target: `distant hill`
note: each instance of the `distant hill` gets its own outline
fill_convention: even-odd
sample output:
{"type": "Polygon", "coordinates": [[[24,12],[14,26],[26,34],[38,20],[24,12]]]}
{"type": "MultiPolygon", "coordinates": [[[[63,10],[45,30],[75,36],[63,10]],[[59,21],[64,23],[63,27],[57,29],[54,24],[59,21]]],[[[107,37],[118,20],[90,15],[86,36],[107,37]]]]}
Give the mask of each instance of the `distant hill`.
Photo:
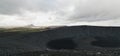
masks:
{"type": "Polygon", "coordinates": [[[51,49],[71,49],[88,48],[119,48],[120,46],[120,27],[110,27],[94,26],[89,26],[83,25],[85,26],[69,26],[59,27],[52,29],[44,31],[39,31],[27,33],[21,32],[23,33],[15,32],[10,32],[0,33],[0,50],[4,51],[6,52],[5,50],[7,49],[7,53],[8,52],[14,53],[19,52],[23,52],[23,50],[27,52],[28,51],[42,50],[51,49]]]}

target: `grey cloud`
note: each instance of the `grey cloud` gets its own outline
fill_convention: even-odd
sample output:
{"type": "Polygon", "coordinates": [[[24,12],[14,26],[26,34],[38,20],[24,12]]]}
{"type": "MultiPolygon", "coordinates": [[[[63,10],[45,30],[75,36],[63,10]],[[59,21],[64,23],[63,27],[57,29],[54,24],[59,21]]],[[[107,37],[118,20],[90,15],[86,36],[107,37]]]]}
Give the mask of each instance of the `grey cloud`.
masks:
{"type": "Polygon", "coordinates": [[[3,14],[10,14],[19,13],[19,9],[22,5],[23,1],[15,0],[0,0],[0,13],[3,14]]]}
{"type": "Polygon", "coordinates": [[[100,1],[96,0],[89,0],[91,1],[86,0],[86,3],[76,5],[75,9],[76,8],[74,11],[75,12],[71,14],[73,15],[69,15],[71,16],[69,17],[71,21],[99,21],[104,20],[102,21],[106,20],[119,19],[120,19],[120,1],[118,0],[98,0],[100,1]]]}
{"type": "MultiPolygon", "coordinates": [[[[26,10],[32,12],[39,12],[38,14],[42,12],[44,15],[45,16],[46,14],[46,17],[42,19],[46,19],[49,12],[54,15],[51,16],[54,16],[55,21],[58,20],[56,21],[61,21],[61,23],[68,22],[88,22],[103,21],[107,20],[120,19],[120,1],[118,0],[0,0],[0,14],[10,15],[13,14],[25,14],[21,9],[26,10]]],[[[26,18],[29,20],[32,20],[28,18],[30,17],[28,16],[29,17],[25,17],[26,18]]],[[[20,17],[20,16],[22,17],[20,18],[25,18],[20,15],[18,16],[20,17]]],[[[32,17],[36,17],[38,16],[34,16],[32,17]]],[[[42,18],[42,17],[43,16],[39,17],[42,18]]],[[[35,18],[31,19],[34,20],[34,19],[35,18]]]]}
{"type": "Polygon", "coordinates": [[[0,13],[3,14],[16,14],[21,12],[20,9],[32,10],[31,11],[33,10],[34,11],[47,11],[55,9],[55,5],[53,0],[52,2],[48,0],[0,0],[0,13]]]}

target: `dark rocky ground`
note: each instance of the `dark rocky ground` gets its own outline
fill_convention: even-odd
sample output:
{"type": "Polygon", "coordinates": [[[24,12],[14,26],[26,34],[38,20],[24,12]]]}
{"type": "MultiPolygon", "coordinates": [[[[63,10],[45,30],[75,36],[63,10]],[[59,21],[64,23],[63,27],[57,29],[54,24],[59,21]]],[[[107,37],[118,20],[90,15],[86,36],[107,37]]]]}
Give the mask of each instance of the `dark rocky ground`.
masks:
{"type": "MultiPolygon", "coordinates": [[[[42,31],[38,29],[36,30],[35,31],[30,29],[31,30],[17,31],[8,31],[10,30],[5,31],[1,30],[0,35],[0,55],[4,56],[13,54],[16,55],[20,54],[20,55],[25,53],[25,55],[32,53],[36,53],[36,54],[32,56],[34,56],[41,53],[52,53],[56,54],[52,56],[55,56],[62,53],[63,54],[64,52],[64,55],[62,56],[71,56],[66,54],[72,54],[72,53],[77,56],[77,54],[71,51],[78,50],[77,53],[83,56],[87,55],[89,53],[96,52],[91,55],[94,56],[96,55],[92,55],[98,52],[99,55],[99,51],[96,51],[96,49],[99,50],[106,50],[107,47],[107,51],[105,52],[109,53],[109,54],[113,52],[118,54],[120,50],[119,51],[120,45],[120,27],[106,27],[90,26],[73,26],[69,27],[65,26],[66,27],[63,27],[51,29],[48,28],[46,31],[42,31]],[[64,51],[60,52],[59,51],[53,52],[53,50],[62,50],[60,49],[66,50],[70,50],[70,52],[68,51],[62,52],[64,51]],[[43,52],[46,50],[50,49],[49,50],[51,51],[43,52]],[[84,52],[84,50],[87,50],[87,51],[84,52]],[[82,50],[80,49],[83,48],[82,50]],[[91,50],[88,49],[93,49],[91,50]],[[58,54],[55,53],[57,52],[58,54]],[[117,49],[119,50],[116,50],[117,49]],[[108,52],[109,51],[111,52],[108,52]],[[67,52],[69,53],[66,53],[67,52]],[[85,55],[82,55],[83,54],[85,55]]],[[[116,56],[112,54],[111,54],[111,55],[116,56]]],[[[52,54],[48,55],[50,56],[52,54]]],[[[89,56],[90,56],[90,54],[88,55],[89,56]]],[[[107,56],[106,53],[105,55],[107,56]]]]}
{"type": "Polygon", "coordinates": [[[41,51],[27,52],[15,54],[9,55],[12,56],[119,56],[120,54],[120,49],[116,49],[108,48],[110,49],[106,48],[103,48],[99,49],[84,49],[74,50],[76,49],[72,50],[51,50],[41,51]]]}

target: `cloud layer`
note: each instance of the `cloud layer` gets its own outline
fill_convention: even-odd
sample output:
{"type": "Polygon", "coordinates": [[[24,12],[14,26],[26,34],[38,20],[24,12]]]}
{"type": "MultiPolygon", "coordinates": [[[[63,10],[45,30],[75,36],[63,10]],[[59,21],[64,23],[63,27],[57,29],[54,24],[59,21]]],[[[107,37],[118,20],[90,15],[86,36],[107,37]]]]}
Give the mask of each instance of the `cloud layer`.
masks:
{"type": "Polygon", "coordinates": [[[23,26],[33,24],[37,26],[41,26],[58,25],[85,25],[83,24],[92,25],[111,26],[120,26],[120,1],[118,0],[0,0],[0,25],[1,27],[14,26],[23,26]]]}

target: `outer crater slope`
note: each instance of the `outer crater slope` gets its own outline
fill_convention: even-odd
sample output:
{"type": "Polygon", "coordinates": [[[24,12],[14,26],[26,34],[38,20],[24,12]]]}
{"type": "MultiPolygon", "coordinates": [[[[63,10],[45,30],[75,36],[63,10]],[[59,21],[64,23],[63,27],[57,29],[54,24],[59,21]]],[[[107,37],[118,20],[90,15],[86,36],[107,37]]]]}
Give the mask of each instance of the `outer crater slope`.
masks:
{"type": "Polygon", "coordinates": [[[28,31],[30,30],[24,31],[16,31],[8,32],[10,31],[6,32],[2,31],[0,33],[0,48],[1,52],[10,53],[17,53],[31,51],[43,50],[50,49],[72,49],[89,48],[104,48],[102,47],[111,48],[119,48],[120,46],[120,27],[108,27],[92,26],[64,26],[65,27],[60,27],[52,29],[48,27],[46,31],[42,31],[38,29],[37,31],[28,31]]]}

